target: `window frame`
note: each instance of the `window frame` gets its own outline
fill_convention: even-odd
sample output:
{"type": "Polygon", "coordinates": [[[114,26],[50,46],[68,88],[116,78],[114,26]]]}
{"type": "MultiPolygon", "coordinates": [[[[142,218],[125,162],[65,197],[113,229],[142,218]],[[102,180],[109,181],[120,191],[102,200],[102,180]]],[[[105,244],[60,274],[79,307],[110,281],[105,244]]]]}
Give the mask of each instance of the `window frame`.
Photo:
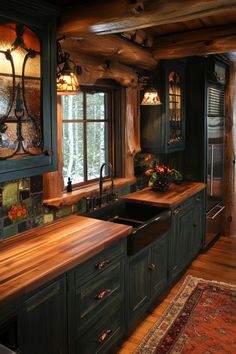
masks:
{"type": "MultiPolygon", "coordinates": [[[[92,119],[87,119],[86,114],[87,100],[83,97],[83,119],[77,120],[69,119],[63,120],[63,105],[61,99],[61,116],[62,132],[63,130],[63,123],[70,123],[74,122],[79,124],[83,124],[83,129],[84,139],[83,143],[84,151],[84,180],[85,181],[73,184],[73,188],[77,189],[85,187],[93,184],[99,180],[100,177],[88,180],[88,175],[87,152],[87,122],[108,122],[108,133],[107,137],[108,143],[108,161],[115,167],[115,133],[114,129],[115,109],[115,97],[117,88],[111,86],[95,85],[90,86],[80,85],[81,92],[77,94],[85,95],[90,93],[103,92],[108,94],[107,99],[107,108],[105,112],[105,119],[99,120],[92,119]]],[[[63,168],[63,152],[62,153],[62,170],[63,168]]],[[[103,175],[104,179],[109,177],[105,174],[103,175]]],[[[61,147],[63,151],[63,137],[62,140],[62,145],[61,147]]],[[[64,185],[64,192],[66,189],[66,185],[64,185]]],[[[64,182],[64,178],[62,175],[63,180],[64,182]]]]}

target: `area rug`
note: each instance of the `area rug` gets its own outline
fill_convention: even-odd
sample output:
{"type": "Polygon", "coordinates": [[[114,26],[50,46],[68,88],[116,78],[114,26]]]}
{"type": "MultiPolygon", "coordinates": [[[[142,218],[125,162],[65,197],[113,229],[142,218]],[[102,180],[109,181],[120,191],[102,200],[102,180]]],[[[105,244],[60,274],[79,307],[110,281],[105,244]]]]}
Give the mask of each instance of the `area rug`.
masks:
{"type": "Polygon", "coordinates": [[[180,353],[187,354],[191,353],[198,354],[236,354],[236,286],[229,284],[201,279],[195,277],[187,276],[181,288],[159,321],[150,330],[133,354],[158,354],[171,353],[176,354],[180,353]]]}

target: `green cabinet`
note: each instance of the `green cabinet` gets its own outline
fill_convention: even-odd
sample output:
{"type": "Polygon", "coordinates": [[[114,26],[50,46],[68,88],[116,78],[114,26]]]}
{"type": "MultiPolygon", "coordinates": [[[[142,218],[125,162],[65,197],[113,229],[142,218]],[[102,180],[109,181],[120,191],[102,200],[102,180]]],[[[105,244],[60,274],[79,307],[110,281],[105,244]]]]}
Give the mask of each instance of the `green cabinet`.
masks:
{"type": "Polygon", "coordinates": [[[67,323],[66,278],[64,277],[44,287],[38,291],[20,305],[18,316],[18,334],[19,348],[23,354],[67,354],[67,323]]]}
{"type": "Polygon", "coordinates": [[[154,79],[154,85],[159,91],[162,105],[156,106],[141,106],[141,146],[143,152],[163,153],[167,153],[184,150],[185,144],[185,62],[176,60],[174,61],[161,61],[156,71],[153,75],[154,79]]]}
{"type": "Polygon", "coordinates": [[[200,192],[186,201],[175,207],[172,213],[172,235],[169,241],[170,243],[170,252],[169,256],[170,268],[170,278],[175,279],[189,264],[193,259],[199,252],[202,247],[203,237],[203,226],[204,204],[203,202],[204,198],[204,192],[200,192]]]}
{"type": "Polygon", "coordinates": [[[138,253],[128,258],[128,270],[127,289],[128,293],[127,304],[128,309],[127,312],[127,325],[130,329],[136,324],[139,319],[141,314],[145,312],[150,304],[155,300],[167,284],[168,244],[168,234],[164,234],[159,238],[144,249],[138,253]]]}
{"type": "Polygon", "coordinates": [[[57,161],[56,144],[56,13],[53,7],[26,0],[23,7],[20,1],[9,0],[2,5],[0,11],[0,30],[1,34],[0,53],[1,71],[0,76],[1,86],[0,109],[0,182],[21,177],[36,175],[55,170],[57,161]]]}
{"type": "Polygon", "coordinates": [[[124,334],[125,300],[124,284],[125,272],[126,240],[121,240],[68,273],[69,289],[68,297],[69,339],[70,354],[110,353],[111,349],[124,334]]]}

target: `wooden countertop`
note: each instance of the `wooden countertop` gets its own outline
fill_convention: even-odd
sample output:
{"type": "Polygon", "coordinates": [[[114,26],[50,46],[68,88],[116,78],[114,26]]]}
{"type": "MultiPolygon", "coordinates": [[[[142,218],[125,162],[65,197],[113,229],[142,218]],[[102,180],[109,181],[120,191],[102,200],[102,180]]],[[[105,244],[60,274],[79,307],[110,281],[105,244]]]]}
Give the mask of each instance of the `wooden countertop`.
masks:
{"type": "Polygon", "coordinates": [[[76,215],[73,215],[60,220],[52,224],[28,231],[13,238],[6,240],[0,242],[0,308],[4,305],[9,303],[26,294],[76,266],[103,250],[115,241],[120,239],[128,235],[132,229],[130,226],[117,224],[76,215]]]}
{"type": "Polygon", "coordinates": [[[183,182],[179,185],[172,183],[169,189],[167,192],[155,192],[149,187],[139,191],[132,193],[125,197],[125,200],[132,201],[140,202],[141,203],[154,205],[159,207],[163,207],[172,208],[203,189],[206,187],[204,183],[196,182],[183,182]]]}

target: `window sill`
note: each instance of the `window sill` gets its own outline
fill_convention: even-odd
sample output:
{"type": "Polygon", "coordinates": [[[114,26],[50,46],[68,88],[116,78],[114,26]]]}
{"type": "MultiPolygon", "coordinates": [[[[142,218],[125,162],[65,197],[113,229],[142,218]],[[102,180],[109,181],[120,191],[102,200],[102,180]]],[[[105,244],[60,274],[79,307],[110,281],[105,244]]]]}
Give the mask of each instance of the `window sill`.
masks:
{"type": "MultiPolygon", "coordinates": [[[[83,198],[89,197],[90,196],[99,192],[99,184],[97,183],[84,188],[78,189],[68,193],[62,193],[61,197],[51,199],[47,199],[43,201],[44,206],[52,207],[58,209],[66,205],[71,205],[76,203],[83,198]]],[[[118,178],[114,179],[114,188],[117,189],[121,188],[125,186],[134,184],[136,182],[136,178],[135,177],[131,177],[129,178],[118,178]]],[[[105,181],[103,185],[104,189],[105,190],[109,188],[111,184],[111,182],[109,181],[105,181]]]]}

